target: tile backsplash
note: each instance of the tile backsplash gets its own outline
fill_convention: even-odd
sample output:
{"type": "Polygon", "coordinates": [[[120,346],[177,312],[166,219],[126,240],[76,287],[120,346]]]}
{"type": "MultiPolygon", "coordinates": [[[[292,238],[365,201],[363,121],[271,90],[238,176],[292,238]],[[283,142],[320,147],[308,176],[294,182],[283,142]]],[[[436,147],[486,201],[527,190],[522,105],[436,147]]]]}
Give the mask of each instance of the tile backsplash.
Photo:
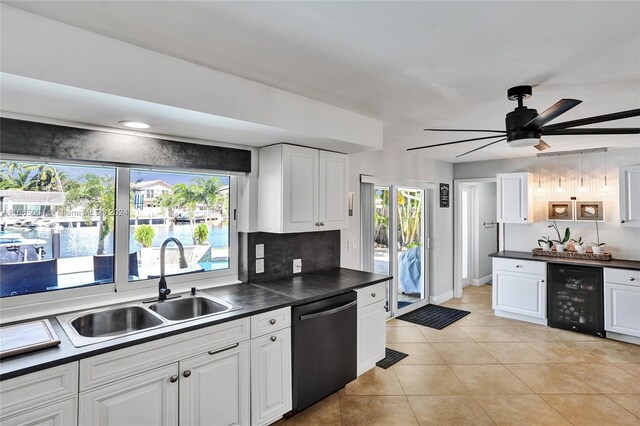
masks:
{"type": "Polygon", "coordinates": [[[259,232],[251,233],[239,233],[239,279],[243,282],[262,282],[293,275],[293,259],[302,259],[302,273],[331,269],[340,267],[340,231],[279,234],[259,232]],[[256,274],[256,244],[264,244],[264,273],[256,274]]]}

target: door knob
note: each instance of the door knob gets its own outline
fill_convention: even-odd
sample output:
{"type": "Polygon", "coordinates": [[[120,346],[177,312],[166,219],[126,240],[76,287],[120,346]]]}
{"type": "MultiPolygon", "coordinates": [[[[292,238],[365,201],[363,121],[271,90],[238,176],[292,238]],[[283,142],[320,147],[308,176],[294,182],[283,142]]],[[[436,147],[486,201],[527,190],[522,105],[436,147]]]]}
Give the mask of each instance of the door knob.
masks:
{"type": "Polygon", "coordinates": [[[271,336],[270,340],[273,342],[275,342],[277,339],[277,337],[275,336],[271,336]]]}
{"type": "Polygon", "coordinates": [[[177,382],[179,378],[177,375],[172,375],[169,379],[170,382],[173,383],[177,382]]]}
{"type": "Polygon", "coordinates": [[[635,281],[635,278],[634,277],[630,277],[630,281],[635,281]]]}
{"type": "Polygon", "coordinates": [[[190,370],[186,370],[183,372],[183,376],[186,378],[190,376],[191,375],[191,371],[190,370]]]}
{"type": "Polygon", "coordinates": [[[326,224],[324,222],[320,222],[320,226],[324,226],[326,224]]]}
{"type": "Polygon", "coordinates": [[[371,293],[371,297],[375,297],[374,298],[376,297],[376,293],[374,292],[375,293],[371,293]]]}
{"type": "Polygon", "coordinates": [[[272,325],[276,324],[276,319],[272,319],[268,322],[272,325]]]}

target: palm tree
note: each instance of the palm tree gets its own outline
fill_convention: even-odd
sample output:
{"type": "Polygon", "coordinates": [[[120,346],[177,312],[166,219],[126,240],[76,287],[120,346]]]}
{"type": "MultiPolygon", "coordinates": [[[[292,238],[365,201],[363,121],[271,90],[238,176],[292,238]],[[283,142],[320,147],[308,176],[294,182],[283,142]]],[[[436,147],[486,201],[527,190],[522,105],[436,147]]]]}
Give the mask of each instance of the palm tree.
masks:
{"type": "Polygon", "coordinates": [[[195,227],[196,211],[199,204],[209,208],[214,207],[220,198],[220,192],[223,186],[217,177],[203,178],[199,177],[191,180],[189,184],[180,183],[173,185],[171,192],[164,193],[158,197],[157,202],[161,207],[183,210],[185,210],[189,219],[193,244],[196,245],[196,239],[194,233],[195,227]]]}
{"type": "Polygon", "coordinates": [[[88,173],[81,176],[75,181],[71,182],[67,185],[65,201],[65,207],[71,209],[78,207],[83,207],[83,218],[87,223],[91,223],[93,212],[97,212],[100,216],[99,225],[99,242],[97,252],[98,255],[104,254],[104,239],[111,233],[114,228],[115,182],[112,177],[104,176],[99,176],[92,173],[88,173]]]}

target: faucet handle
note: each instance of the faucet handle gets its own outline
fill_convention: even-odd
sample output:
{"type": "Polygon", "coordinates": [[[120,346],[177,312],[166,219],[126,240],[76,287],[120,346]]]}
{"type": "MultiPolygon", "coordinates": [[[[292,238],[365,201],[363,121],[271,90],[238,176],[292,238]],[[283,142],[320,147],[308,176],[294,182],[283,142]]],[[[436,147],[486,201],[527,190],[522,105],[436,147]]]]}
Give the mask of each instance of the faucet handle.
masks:
{"type": "Polygon", "coordinates": [[[195,296],[197,291],[197,288],[195,287],[191,287],[191,288],[190,292],[191,296],[195,296]]]}
{"type": "Polygon", "coordinates": [[[162,294],[165,295],[165,296],[170,294],[171,293],[171,289],[167,288],[162,288],[158,291],[162,294]]]}

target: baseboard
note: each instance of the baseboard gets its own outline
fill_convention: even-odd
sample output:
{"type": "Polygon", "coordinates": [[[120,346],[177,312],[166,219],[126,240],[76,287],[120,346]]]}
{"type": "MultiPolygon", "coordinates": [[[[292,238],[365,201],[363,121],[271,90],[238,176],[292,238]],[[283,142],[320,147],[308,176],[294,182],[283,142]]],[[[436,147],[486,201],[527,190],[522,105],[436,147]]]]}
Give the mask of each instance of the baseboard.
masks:
{"type": "Polygon", "coordinates": [[[429,299],[429,303],[433,304],[438,305],[453,298],[453,290],[451,290],[437,296],[430,296],[429,299]]]}
{"type": "Polygon", "coordinates": [[[492,274],[488,275],[479,279],[473,279],[472,281],[472,285],[477,286],[481,286],[485,284],[490,283],[492,280],[492,274]]]}
{"type": "Polygon", "coordinates": [[[633,344],[640,345],[640,337],[631,336],[617,333],[608,331],[606,333],[606,338],[607,338],[633,344]]]}
{"type": "Polygon", "coordinates": [[[497,316],[517,320],[528,322],[540,325],[548,326],[546,318],[537,318],[524,315],[507,312],[499,310],[494,310],[494,314],[497,316]]]}

